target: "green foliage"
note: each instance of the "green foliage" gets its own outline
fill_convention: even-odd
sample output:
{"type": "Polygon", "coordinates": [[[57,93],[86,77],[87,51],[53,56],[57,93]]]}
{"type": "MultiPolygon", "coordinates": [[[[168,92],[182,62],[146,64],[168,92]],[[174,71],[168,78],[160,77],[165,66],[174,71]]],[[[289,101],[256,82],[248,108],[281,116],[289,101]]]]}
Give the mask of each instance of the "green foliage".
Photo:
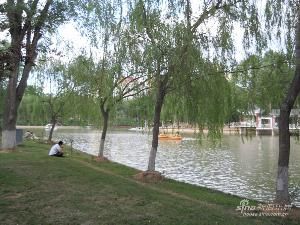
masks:
{"type": "Polygon", "coordinates": [[[154,101],[153,96],[149,95],[142,95],[140,96],[135,96],[135,98],[131,99],[125,100],[118,105],[112,116],[114,117],[114,124],[119,125],[129,125],[138,127],[142,127],[145,125],[145,121],[148,125],[152,123],[154,105],[154,101]]]}
{"type": "MultiPolygon", "coordinates": [[[[35,93],[31,91],[26,93],[25,94],[22,101],[18,111],[18,122],[16,122],[20,125],[44,125],[48,123],[48,113],[49,113],[47,108],[43,103],[43,102],[45,98],[43,95],[39,95],[39,93],[35,93]]],[[[32,90],[34,89],[33,87],[32,90]]]]}
{"type": "MultiPolygon", "coordinates": [[[[44,82],[48,85],[48,93],[42,93],[41,88],[28,87],[26,94],[21,105],[21,108],[19,112],[20,119],[19,120],[20,123],[28,123],[38,125],[49,123],[54,120],[59,122],[64,125],[85,125],[94,123],[94,117],[90,116],[87,116],[87,112],[94,107],[95,103],[88,98],[83,98],[79,92],[74,91],[74,83],[70,74],[72,70],[72,66],[64,65],[60,61],[52,59],[37,67],[35,72],[40,78],[44,78],[44,82]],[[27,114],[31,111],[33,112],[37,111],[37,114],[27,114]],[[38,109],[36,105],[39,105],[38,109]]],[[[43,81],[40,85],[44,85],[43,81]]]]}
{"type": "Polygon", "coordinates": [[[71,1],[51,0],[46,1],[36,0],[34,1],[8,1],[5,3],[0,4],[0,11],[1,21],[0,28],[1,32],[7,32],[9,35],[10,43],[14,45],[12,48],[17,48],[19,52],[15,53],[16,49],[8,49],[8,53],[4,59],[4,61],[2,51],[0,55],[1,60],[0,69],[3,62],[7,64],[6,69],[8,72],[12,69],[8,67],[8,65],[14,67],[19,65],[14,65],[14,57],[19,58],[19,64],[26,65],[33,63],[38,53],[49,50],[48,49],[49,42],[45,41],[40,41],[41,37],[45,37],[54,33],[58,26],[71,19],[71,18],[75,13],[73,7],[69,7],[75,2],[82,2],[80,1],[71,1]],[[18,56],[13,56],[14,53],[18,56]]]}
{"type": "Polygon", "coordinates": [[[283,98],[288,90],[289,83],[291,82],[293,74],[293,68],[288,60],[288,55],[286,54],[270,51],[262,57],[254,55],[249,57],[240,64],[237,69],[238,72],[232,75],[233,81],[237,86],[236,88],[241,90],[244,94],[244,102],[248,102],[244,108],[248,108],[248,110],[253,110],[256,106],[268,112],[273,108],[279,108],[283,98]]]}
{"type": "Polygon", "coordinates": [[[1,40],[0,43],[0,84],[1,86],[4,85],[4,80],[7,79],[8,75],[7,67],[8,67],[7,59],[9,55],[9,46],[10,46],[7,40],[1,40]]]}
{"type": "Polygon", "coordinates": [[[78,1],[78,5],[74,8],[79,8],[77,16],[75,19],[76,22],[80,28],[81,32],[89,39],[91,44],[97,48],[101,46],[106,52],[105,45],[109,42],[107,42],[110,37],[118,33],[120,28],[120,24],[122,20],[123,14],[123,5],[127,3],[119,0],[99,1],[94,0],[90,1],[78,1]]]}
{"type": "Polygon", "coordinates": [[[68,98],[67,103],[66,101],[67,106],[66,107],[69,112],[68,111],[68,116],[63,116],[64,125],[78,125],[82,126],[91,125],[98,125],[100,120],[99,113],[99,108],[98,103],[95,98],[77,93],[74,91],[68,98]]]}
{"type": "MultiPolygon", "coordinates": [[[[104,101],[106,109],[112,109],[122,94],[122,85],[115,83],[127,75],[139,72],[139,76],[143,76],[148,80],[153,94],[158,84],[150,78],[159,75],[159,79],[164,79],[167,75],[167,85],[168,93],[162,113],[162,120],[181,121],[187,121],[217,130],[223,123],[258,106],[265,109],[269,109],[271,105],[277,108],[290,78],[290,67],[284,62],[290,59],[290,55],[284,56],[273,52],[266,53],[264,57],[252,56],[240,64],[238,70],[245,71],[232,75],[231,81],[224,72],[234,60],[234,46],[232,34],[233,28],[239,26],[244,32],[244,44],[247,49],[254,45],[260,51],[266,47],[266,39],[261,30],[265,24],[271,30],[285,21],[289,32],[293,27],[293,17],[297,3],[296,1],[288,1],[288,7],[284,7],[285,1],[274,1],[268,0],[264,11],[267,19],[264,23],[260,19],[259,4],[255,1],[229,1],[216,7],[216,2],[200,1],[197,9],[187,5],[188,1],[127,1],[122,3],[118,0],[113,0],[108,2],[94,1],[71,1],[55,2],[51,16],[54,22],[58,24],[72,15],[76,15],[83,32],[91,38],[91,42],[103,52],[103,56],[98,62],[90,57],[81,56],[73,60],[68,69],[68,78],[76,88],[70,95],[70,109],[72,113],[71,120],[90,121],[98,121],[99,102],[104,101]],[[286,11],[288,16],[281,19],[274,11],[286,11]],[[188,15],[194,19],[189,22],[188,15]],[[123,10],[127,5],[129,10],[123,10]]],[[[126,101],[115,109],[112,115],[124,118],[128,114],[130,118],[139,117],[148,119],[153,109],[154,96],[145,98],[143,97],[126,101]]],[[[292,38],[287,38],[288,43],[292,44],[292,38]]],[[[286,34],[291,35],[291,31],[286,34]]]]}
{"type": "Polygon", "coordinates": [[[132,36],[143,37],[144,41],[136,44],[144,50],[145,60],[144,66],[149,74],[153,74],[156,81],[151,83],[151,87],[156,91],[158,80],[164,85],[168,94],[166,98],[162,113],[162,119],[170,121],[183,120],[198,124],[202,128],[209,128],[213,134],[218,135],[225,121],[229,121],[233,113],[237,113],[239,105],[234,102],[233,95],[236,91],[229,81],[225,71],[234,60],[234,47],[232,33],[234,27],[239,26],[244,32],[244,48],[256,47],[260,52],[266,44],[266,40],[262,34],[257,5],[255,1],[226,1],[226,4],[221,1],[217,2],[199,2],[199,11],[192,8],[189,1],[169,1],[171,7],[162,10],[163,5],[161,1],[154,2],[150,1],[138,1],[130,14],[132,36]],[[214,24],[211,28],[208,24],[214,24]]]}
{"type": "Polygon", "coordinates": [[[209,69],[205,71],[209,74],[203,75],[199,74],[194,77],[191,81],[188,88],[185,89],[184,95],[186,99],[184,106],[188,111],[188,117],[191,122],[199,125],[200,129],[208,128],[213,136],[219,135],[222,129],[225,122],[228,117],[231,110],[231,98],[230,100],[231,91],[230,86],[225,76],[224,72],[222,72],[218,66],[211,64],[209,69]]]}
{"type": "Polygon", "coordinates": [[[274,41],[275,37],[281,42],[282,50],[286,51],[288,59],[292,59],[294,54],[295,38],[295,29],[300,6],[299,1],[295,0],[267,0],[264,14],[265,18],[266,26],[268,33],[268,37],[270,41],[274,41]]]}
{"type": "Polygon", "coordinates": [[[84,32],[88,31],[90,40],[98,49],[102,49],[100,58],[95,60],[91,54],[90,57],[80,56],[73,61],[70,67],[69,73],[73,80],[77,93],[86,98],[93,99],[97,102],[98,108],[106,112],[112,112],[117,104],[126,98],[141,92],[145,82],[144,75],[141,71],[141,66],[134,63],[138,61],[140,62],[143,58],[137,48],[128,48],[135,39],[132,39],[126,28],[126,20],[123,22],[122,6],[119,1],[111,1],[104,4],[97,1],[92,1],[87,5],[88,11],[84,18],[85,24],[85,28],[84,32]]]}

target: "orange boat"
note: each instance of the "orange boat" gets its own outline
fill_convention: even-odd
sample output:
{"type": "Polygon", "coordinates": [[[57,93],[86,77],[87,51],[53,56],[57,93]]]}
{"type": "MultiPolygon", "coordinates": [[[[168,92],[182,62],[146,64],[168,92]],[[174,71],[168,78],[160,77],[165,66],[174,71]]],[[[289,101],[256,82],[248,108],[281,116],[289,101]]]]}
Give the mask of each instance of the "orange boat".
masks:
{"type": "Polygon", "coordinates": [[[159,134],[158,138],[161,140],[182,140],[182,137],[179,135],[173,135],[163,134],[159,134]]]}

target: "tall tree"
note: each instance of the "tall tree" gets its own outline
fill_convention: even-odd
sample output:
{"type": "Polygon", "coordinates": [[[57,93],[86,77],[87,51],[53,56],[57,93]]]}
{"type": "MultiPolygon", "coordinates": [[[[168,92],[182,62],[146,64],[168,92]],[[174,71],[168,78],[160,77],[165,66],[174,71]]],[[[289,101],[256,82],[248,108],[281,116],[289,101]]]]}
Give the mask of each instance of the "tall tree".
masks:
{"type": "MultiPolygon", "coordinates": [[[[175,88],[177,84],[189,91],[195,88],[193,79],[197,77],[204,80],[211,76],[216,78],[215,83],[226,82],[225,74],[217,71],[223,68],[232,59],[233,47],[233,43],[231,35],[234,25],[238,24],[245,29],[245,46],[250,47],[252,39],[260,37],[258,16],[257,9],[253,1],[224,1],[220,0],[212,1],[201,1],[199,5],[193,7],[190,0],[180,1],[168,1],[169,7],[164,6],[165,1],[145,1],[139,0],[132,13],[132,17],[135,25],[135,32],[144,38],[144,46],[145,52],[148,56],[148,61],[147,68],[154,77],[154,81],[152,84],[156,91],[155,110],[153,121],[153,134],[152,145],[149,157],[148,166],[148,171],[155,171],[155,161],[158,144],[158,140],[160,117],[165,98],[169,91],[175,88]],[[218,66],[212,70],[214,74],[206,73],[201,66],[209,65],[209,61],[218,66]],[[214,29],[209,29],[208,24],[213,25],[214,29]],[[223,77],[222,79],[217,78],[217,74],[223,77]],[[197,7],[198,10],[191,10],[197,7]],[[189,83],[191,86],[184,86],[189,83]]],[[[221,123],[220,117],[218,116],[210,120],[199,120],[213,129],[217,128],[221,123]]],[[[261,46],[263,38],[256,43],[261,46]]],[[[217,90],[211,89],[215,94],[217,90]]],[[[202,98],[205,96],[199,96],[196,98],[202,98]]],[[[209,96],[218,96],[213,94],[209,96]]]]}
{"type": "Polygon", "coordinates": [[[147,81],[142,73],[132,73],[129,69],[124,69],[122,64],[117,63],[120,59],[121,56],[109,57],[107,55],[98,63],[94,63],[92,59],[81,56],[76,59],[73,63],[73,65],[70,69],[70,73],[72,74],[76,92],[80,93],[84,96],[89,96],[96,99],[103,122],[102,131],[100,141],[98,157],[103,157],[104,147],[110,114],[114,107],[128,97],[134,96],[142,92],[148,87],[144,85],[147,81]],[[109,64],[106,57],[117,64],[109,64]]]}
{"type": "Polygon", "coordinates": [[[278,166],[276,188],[276,201],[284,203],[290,202],[288,188],[288,172],[290,152],[290,143],[289,120],[290,112],[293,107],[300,90],[300,50],[300,5],[299,1],[275,0],[267,0],[265,8],[265,19],[266,27],[268,31],[269,37],[273,42],[277,40],[281,45],[283,50],[286,52],[290,59],[294,59],[295,63],[295,73],[285,96],[280,107],[279,130],[279,151],[278,166]]]}
{"type": "Polygon", "coordinates": [[[300,9],[298,4],[295,18],[297,22],[296,21],[295,42],[295,70],[294,77],[291,83],[287,93],[282,103],[280,108],[279,129],[279,147],[278,170],[277,174],[276,197],[276,201],[283,203],[287,203],[291,200],[289,199],[288,184],[289,186],[288,177],[288,172],[290,152],[290,141],[289,122],[290,112],[293,107],[297,97],[300,91],[300,9]]]}
{"type": "Polygon", "coordinates": [[[128,20],[124,19],[123,2],[119,0],[114,0],[103,3],[94,0],[90,6],[90,12],[87,16],[84,21],[85,26],[92,44],[96,47],[98,51],[101,49],[101,54],[100,59],[95,60],[91,58],[87,59],[79,56],[77,65],[85,65],[84,71],[90,71],[87,73],[80,71],[76,72],[79,83],[78,86],[87,88],[93,96],[97,96],[100,111],[103,120],[99,151],[99,157],[103,157],[105,139],[108,127],[108,122],[113,108],[119,103],[128,97],[136,95],[141,92],[146,88],[147,78],[143,72],[141,62],[143,55],[138,55],[139,51],[135,48],[130,47],[136,39],[130,36],[128,29],[128,20]],[[90,82],[85,82],[83,77],[90,77],[90,82]],[[139,60],[139,64],[135,63],[139,60]]]}
{"type": "Polygon", "coordinates": [[[41,38],[47,31],[55,29],[65,18],[66,6],[65,2],[61,1],[47,0],[48,1],[31,0],[27,1],[21,0],[16,1],[12,0],[8,0],[6,3],[1,4],[0,10],[1,16],[5,18],[1,26],[9,30],[10,40],[9,48],[1,64],[5,64],[5,70],[8,74],[8,79],[7,92],[5,102],[3,121],[2,140],[2,148],[7,149],[14,149],[16,145],[16,130],[17,112],[25,90],[27,85],[27,81],[38,54],[38,44],[41,38]]]}
{"type": "Polygon", "coordinates": [[[272,43],[267,43],[269,47],[278,49],[284,52],[285,56],[283,61],[281,56],[275,56],[276,60],[272,62],[273,69],[270,65],[262,69],[266,65],[261,65],[261,63],[269,63],[268,59],[273,58],[266,55],[264,59],[257,57],[249,57],[245,62],[244,66],[249,62],[254,69],[246,70],[244,74],[246,78],[246,86],[259,94],[263,94],[263,89],[269,89],[268,95],[271,95],[271,99],[265,96],[261,99],[255,94],[253,95],[261,106],[266,108],[266,104],[274,103],[280,106],[279,131],[279,151],[278,166],[276,188],[276,202],[286,203],[290,201],[288,189],[288,171],[290,152],[290,143],[289,120],[291,110],[294,106],[296,100],[300,89],[300,84],[299,65],[300,47],[299,10],[300,6],[299,1],[275,0],[268,0],[264,2],[258,2],[264,11],[261,16],[269,39],[272,43]],[[295,74],[288,88],[285,84],[291,79],[290,72],[294,67],[295,74]],[[265,77],[269,83],[275,78],[276,82],[271,84],[271,88],[264,80],[265,77]],[[281,104],[279,99],[283,97],[281,104]],[[248,75],[252,77],[248,80],[248,75]],[[294,59],[295,64],[291,63],[294,59]],[[275,42],[277,45],[273,46],[275,42]]]}

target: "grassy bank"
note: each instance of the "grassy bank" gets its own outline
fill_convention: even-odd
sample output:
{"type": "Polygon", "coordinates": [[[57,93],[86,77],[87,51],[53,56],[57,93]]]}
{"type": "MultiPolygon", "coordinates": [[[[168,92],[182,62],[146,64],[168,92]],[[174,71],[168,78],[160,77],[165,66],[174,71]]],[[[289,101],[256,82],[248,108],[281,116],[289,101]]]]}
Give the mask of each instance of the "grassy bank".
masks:
{"type": "Polygon", "coordinates": [[[243,217],[240,212],[234,211],[242,199],[204,188],[168,180],[158,183],[144,183],[134,180],[132,176],[139,171],[115,163],[105,162],[100,163],[95,161],[89,156],[77,153],[61,158],[49,157],[47,153],[50,146],[27,141],[23,146],[18,147],[18,151],[11,153],[0,153],[0,224],[28,224],[32,225],[39,224],[114,224],[118,225],[129,224],[160,224],[164,225],[173,224],[187,225],[198,224],[226,224],[231,225],[270,224],[299,224],[298,219],[293,217],[284,218],[278,217],[243,217]]]}

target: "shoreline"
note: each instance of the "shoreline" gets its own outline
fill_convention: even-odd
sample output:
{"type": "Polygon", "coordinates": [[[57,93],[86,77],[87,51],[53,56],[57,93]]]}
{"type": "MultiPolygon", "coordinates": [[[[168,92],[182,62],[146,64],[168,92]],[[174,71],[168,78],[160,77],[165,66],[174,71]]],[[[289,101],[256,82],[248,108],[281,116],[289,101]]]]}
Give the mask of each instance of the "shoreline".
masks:
{"type": "MultiPolygon", "coordinates": [[[[47,155],[49,145],[28,141],[19,146],[16,153],[4,153],[0,159],[0,174],[3,179],[3,192],[0,191],[0,196],[2,200],[2,211],[0,215],[4,224],[63,224],[67,223],[74,224],[99,224],[100,220],[104,224],[172,224],[176,225],[187,224],[194,225],[215,224],[230,225],[234,224],[245,225],[258,223],[262,225],[274,224],[297,225],[299,220],[299,208],[294,208],[287,217],[275,216],[245,216],[239,208],[245,199],[240,197],[207,188],[168,179],[152,183],[143,182],[134,178],[139,171],[127,166],[109,161],[105,162],[98,162],[89,155],[75,152],[71,155],[63,158],[54,158],[47,155]],[[30,201],[30,210],[25,210],[28,206],[30,201]]],[[[259,202],[249,200],[249,206],[258,206],[259,202]]]]}
{"type": "MultiPolygon", "coordinates": [[[[180,129],[174,128],[161,128],[160,126],[160,130],[161,134],[163,132],[169,134],[175,133],[178,131],[183,134],[198,134],[200,133],[198,129],[196,128],[178,128],[180,129]]],[[[61,129],[94,129],[102,131],[101,130],[101,129],[91,127],[83,126],[57,126],[54,128],[61,129]]],[[[45,131],[45,126],[33,126],[21,125],[17,125],[16,128],[19,129],[29,129],[27,130],[34,129],[44,129],[45,131]]],[[[239,130],[236,128],[232,128],[224,127],[223,130],[223,134],[239,134],[239,130]]],[[[111,129],[119,129],[130,130],[128,129],[133,128],[135,127],[127,126],[112,126],[111,129]]],[[[143,132],[149,133],[151,133],[151,129],[147,129],[143,132]]],[[[208,134],[208,130],[206,128],[203,132],[204,134],[208,134]]],[[[141,132],[143,131],[135,131],[137,132],[141,132]]]]}
{"type": "MultiPolygon", "coordinates": [[[[92,152],[88,153],[86,150],[82,149],[81,150],[77,149],[76,150],[77,150],[83,153],[88,154],[91,156],[96,156],[97,154],[98,153],[94,154],[94,152],[90,153],[92,152]]],[[[193,132],[194,130],[195,129],[187,128],[188,129],[184,129],[189,132],[193,132]]],[[[126,128],[127,131],[128,129],[128,127],[123,127],[124,132],[126,128]]],[[[132,131],[134,132],[130,132],[133,134],[137,132],[140,132],[138,131],[132,131]]],[[[68,127],[69,129],[74,128],[74,127],[73,125],[72,127],[70,126],[68,127]]],[[[68,143],[67,139],[65,144],[69,144],[70,146],[70,142],[68,143]]],[[[201,187],[203,185],[196,184],[196,185],[201,187]]],[[[56,141],[60,140],[58,139],[54,140],[56,141]]],[[[175,178],[171,178],[175,180],[177,179],[175,178]]],[[[212,189],[217,190],[217,189],[212,188],[212,189]]],[[[86,128],[81,128],[84,129],[88,129],[86,128]]],[[[148,134],[148,135],[152,135],[150,134],[152,133],[148,134]]],[[[186,137],[190,138],[189,136],[186,137]]],[[[188,183],[187,181],[184,182],[188,183]]],[[[75,128],[79,128],[77,127],[75,127],[75,128]]],[[[242,197],[242,195],[239,196],[242,197]]],[[[64,131],[67,132],[69,131],[64,131]]],[[[218,190],[221,191],[223,190],[218,190]]],[[[120,128],[119,126],[118,128],[120,128]]],[[[74,149],[75,151],[75,147],[74,149]]],[[[225,191],[224,193],[226,193],[225,191]]]]}
{"type": "MultiPolygon", "coordinates": [[[[19,129],[45,129],[45,126],[33,126],[21,125],[17,125],[16,128],[19,129]]],[[[77,129],[84,128],[86,127],[76,126],[55,126],[55,128],[72,129],[77,129]]]]}

